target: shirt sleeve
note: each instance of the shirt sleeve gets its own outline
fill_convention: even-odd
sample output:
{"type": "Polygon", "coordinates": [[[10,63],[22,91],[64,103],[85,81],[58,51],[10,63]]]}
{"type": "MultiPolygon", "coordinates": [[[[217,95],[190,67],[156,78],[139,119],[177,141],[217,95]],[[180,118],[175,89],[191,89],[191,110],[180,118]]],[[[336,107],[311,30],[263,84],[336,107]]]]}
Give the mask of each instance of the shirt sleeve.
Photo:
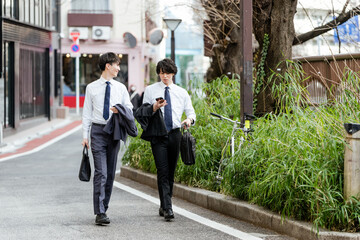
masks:
{"type": "Polygon", "coordinates": [[[148,86],[147,88],[145,88],[143,100],[142,104],[147,103],[152,104],[151,102],[151,98],[150,89],[148,86]]]}
{"type": "Polygon", "coordinates": [[[195,124],[196,116],[195,111],[192,105],[192,102],[190,97],[188,93],[185,91],[186,94],[185,99],[185,106],[184,110],[186,115],[188,119],[193,119],[193,120],[195,124]]]}
{"type": "Polygon", "coordinates": [[[129,94],[125,86],[122,86],[122,100],[121,104],[126,107],[132,110],[133,108],[133,104],[131,103],[129,94]]]}
{"type": "Polygon", "coordinates": [[[86,90],[84,104],[83,109],[82,120],[83,138],[85,139],[89,139],[89,132],[91,124],[92,118],[92,102],[90,90],[88,86],[87,85],[86,90]]]}

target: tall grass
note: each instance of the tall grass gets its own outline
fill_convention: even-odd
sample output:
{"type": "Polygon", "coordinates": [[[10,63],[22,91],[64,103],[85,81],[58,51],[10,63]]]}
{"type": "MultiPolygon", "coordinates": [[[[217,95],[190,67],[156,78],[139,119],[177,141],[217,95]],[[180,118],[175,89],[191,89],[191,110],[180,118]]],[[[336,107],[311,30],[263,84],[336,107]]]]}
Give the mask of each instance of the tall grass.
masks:
{"type": "MultiPolygon", "coordinates": [[[[235,155],[224,164],[223,180],[220,186],[216,183],[215,178],[220,163],[221,151],[227,139],[231,132],[232,126],[226,122],[212,119],[208,113],[215,112],[227,116],[233,116],[238,119],[240,114],[239,103],[239,83],[238,79],[219,78],[203,86],[203,91],[207,94],[206,98],[192,96],[193,102],[197,116],[196,124],[191,130],[197,141],[197,153],[196,164],[192,166],[186,166],[179,162],[176,174],[176,181],[186,184],[221,192],[268,208],[284,216],[312,222],[318,227],[323,227],[334,230],[355,232],[360,230],[360,202],[355,197],[346,203],[343,194],[343,166],[344,162],[345,132],[342,123],[349,122],[359,122],[360,104],[360,87],[358,74],[347,70],[338,91],[331,91],[338,94],[331,97],[332,101],[326,105],[318,106],[309,106],[309,94],[303,86],[304,77],[301,68],[295,63],[288,61],[288,70],[284,74],[274,73],[272,77],[277,78],[278,85],[272,87],[274,95],[278,101],[279,111],[275,114],[269,114],[254,121],[251,141],[247,141],[235,155]]],[[[131,166],[152,172],[156,171],[149,144],[135,137],[132,141],[123,161],[131,166]]]]}
{"type": "Polygon", "coordinates": [[[334,101],[330,104],[317,107],[305,105],[309,102],[307,90],[302,86],[302,69],[289,60],[288,71],[283,75],[273,74],[279,81],[278,85],[273,87],[273,92],[279,101],[280,111],[277,115],[271,114],[257,120],[254,125],[253,141],[248,143],[236,156],[226,169],[223,187],[225,192],[238,197],[266,207],[283,215],[313,222],[315,226],[344,231],[359,231],[360,202],[354,198],[347,203],[343,198],[343,178],[344,148],[345,144],[343,122],[358,122],[360,103],[358,95],[359,78],[356,73],[348,72],[343,80],[338,96],[333,96],[334,101]]]}
{"type": "MultiPolygon", "coordinates": [[[[221,151],[225,143],[227,136],[231,134],[231,129],[226,122],[219,121],[210,117],[210,112],[215,112],[227,116],[239,116],[240,112],[239,103],[240,99],[239,90],[240,85],[238,79],[234,78],[230,79],[224,75],[224,77],[215,79],[210,83],[202,85],[203,92],[207,94],[206,98],[199,96],[194,92],[192,99],[193,104],[197,117],[195,126],[190,129],[197,141],[196,146],[196,163],[192,166],[185,166],[180,159],[176,173],[175,180],[182,183],[194,186],[205,188],[211,190],[219,190],[219,187],[215,180],[216,175],[219,167],[219,161],[221,157],[221,151]]],[[[133,167],[142,169],[149,172],[156,173],[156,169],[151,150],[150,144],[140,139],[141,130],[139,136],[132,139],[131,143],[123,159],[123,163],[133,167]]]]}

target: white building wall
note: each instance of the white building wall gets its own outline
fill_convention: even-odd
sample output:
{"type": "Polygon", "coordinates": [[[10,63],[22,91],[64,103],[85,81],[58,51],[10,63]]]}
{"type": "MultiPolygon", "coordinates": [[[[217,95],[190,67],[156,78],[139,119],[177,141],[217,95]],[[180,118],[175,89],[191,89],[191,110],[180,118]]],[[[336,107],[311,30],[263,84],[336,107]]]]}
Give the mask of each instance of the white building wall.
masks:
{"type": "MultiPolygon", "coordinates": [[[[325,24],[333,19],[333,10],[336,17],[343,9],[346,0],[335,0],[331,1],[327,0],[299,0],[298,3],[297,13],[295,14],[294,21],[295,31],[297,35],[310,31],[317,27],[325,24]]],[[[321,55],[329,55],[341,53],[354,53],[360,51],[360,45],[358,42],[346,43],[342,42],[339,50],[339,44],[334,41],[334,30],[331,30],[326,33],[297,46],[293,46],[293,57],[299,57],[321,55]]],[[[359,0],[352,0],[346,9],[348,10],[358,5],[360,2],[359,0]]]]}
{"type": "MultiPolygon", "coordinates": [[[[149,78],[148,65],[150,57],[158,59],[158,55],[160,54],[160,49],[163,45],[154,46],[146,42],[145,23],[145,0],[134,0],[128,1],[110,0],[110,10],[113,15],[113,25],[111,28],[111,39],[98,41],[92,39],[92,33],[93,27],[88,27],[88,39],[80,39],[80,54],[99,54],[110,51],[119,54],[128,54],[128,87],[135,84],[140,94],[144,89],[144,81],[149,78]],[[129,32],[136,38],[137,42],[136,47],[130,48],[124,41],[124,32],[129,32]]],[[[73,44],[67,22],[67,16],[68,12],[71,8],[71,1],[62,1],[61,24],[63,38],[62,41],[62,53],[64,54],[71,53],[71,45],[73,44]]],[[[152,17],[160,17],[161,20],[161,15],[152,17]]]]}

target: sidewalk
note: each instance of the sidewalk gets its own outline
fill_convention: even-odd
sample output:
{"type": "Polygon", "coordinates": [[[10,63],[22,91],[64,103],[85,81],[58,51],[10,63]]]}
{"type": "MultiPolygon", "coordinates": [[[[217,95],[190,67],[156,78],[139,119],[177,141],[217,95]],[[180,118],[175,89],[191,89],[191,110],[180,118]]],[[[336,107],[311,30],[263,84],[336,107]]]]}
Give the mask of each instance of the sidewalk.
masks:
{"type": "Polygon", "coordinates": [[[19,154],[27,152],[32,150],[40,146],[45,144],[59,136],[68,132],[76,127],[81,126],[81,119],[80,115],[70,114],[66,119],[62,119],[56,118],[29,129],[20,132],[7,137],[3,138],[3,144],[0,148],[0,160],[10,156],[19,154]]]}

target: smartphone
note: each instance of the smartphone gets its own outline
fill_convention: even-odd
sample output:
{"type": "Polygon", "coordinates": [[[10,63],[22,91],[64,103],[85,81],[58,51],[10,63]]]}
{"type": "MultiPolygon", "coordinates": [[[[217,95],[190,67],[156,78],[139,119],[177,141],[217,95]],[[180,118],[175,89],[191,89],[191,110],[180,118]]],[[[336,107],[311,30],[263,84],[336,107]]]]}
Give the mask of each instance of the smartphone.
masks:
{"type": "Polygon", "coordinates": [[[156,98],[156,101],[159,101],[164,100],[163,97],[160,97],[156,98]]]}

